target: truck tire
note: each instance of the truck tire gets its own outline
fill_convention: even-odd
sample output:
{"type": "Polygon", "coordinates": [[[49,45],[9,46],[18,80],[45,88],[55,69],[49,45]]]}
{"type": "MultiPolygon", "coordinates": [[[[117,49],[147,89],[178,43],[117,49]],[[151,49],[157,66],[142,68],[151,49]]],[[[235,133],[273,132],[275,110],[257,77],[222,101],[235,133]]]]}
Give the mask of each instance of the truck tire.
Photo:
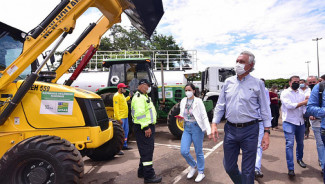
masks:
{"type": "Polygon", "coordinates": [[[93,160],[96,161],[100,161],[109,160],[113,158],[122,148],[124,143],[124,133],[123,129],[120,124],[116,123],[118,122],[113,122],[113,129],[114,133],[113,134],[113,138],[99,147],[94,149],[90,149],[87,153],[87,156],[93,160]]]}
{"type": "Polygon", "coordinates": [[[68,141],[56,136],[35,136],[22,141],[13,147],[4,154],[0,161],[0,181],[4,183],[35,183],[39,184],[48,183],[53,183],[57,184],[66,183],[81,183],[81,179],[84,173],[84,165],[83,160],[78,150],[68,141]]]}
{"type": "Polygon", "coordinates": [[[174,117],[177,115],[179,115],[180,111],[180,103],[176,103],[169,112],[168,115],[167,120],[167,124],[170,131],[173,135],[179,139],[182,137],[183,130],[182,125],[177,122],[177,118],[174,117]]]}

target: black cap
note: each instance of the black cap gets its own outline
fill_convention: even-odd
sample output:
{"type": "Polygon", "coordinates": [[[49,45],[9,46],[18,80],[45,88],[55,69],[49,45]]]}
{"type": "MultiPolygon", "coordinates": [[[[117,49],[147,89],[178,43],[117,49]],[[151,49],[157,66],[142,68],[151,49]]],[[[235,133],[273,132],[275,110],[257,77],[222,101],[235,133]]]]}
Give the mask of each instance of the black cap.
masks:
{"type": "Polygon", "coordinates": [[[150,86],[154,84],[150,82],[146,79],[142,79],[139,81],[139,85],[144,84],[148,84],[150,86]]]}

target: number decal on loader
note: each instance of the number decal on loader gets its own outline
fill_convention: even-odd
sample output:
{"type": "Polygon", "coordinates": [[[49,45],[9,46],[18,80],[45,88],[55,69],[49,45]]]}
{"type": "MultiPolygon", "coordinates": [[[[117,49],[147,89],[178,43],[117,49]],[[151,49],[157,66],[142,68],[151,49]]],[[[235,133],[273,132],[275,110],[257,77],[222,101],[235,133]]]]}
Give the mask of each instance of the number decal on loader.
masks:
{"type": "Polygon", "coordinates": [[[40,91],[49,91],[50,90],[50,86],[40,86],[40,91]]]}
{"type": "Polygon", "coordinates": [[[30,90],[39,91],[37,90],[42,91],[49,91],[50,90],[50,86],[46,86],[40,85],[42,86],[37,85],[33,85],[30,89],[30,90]]]}

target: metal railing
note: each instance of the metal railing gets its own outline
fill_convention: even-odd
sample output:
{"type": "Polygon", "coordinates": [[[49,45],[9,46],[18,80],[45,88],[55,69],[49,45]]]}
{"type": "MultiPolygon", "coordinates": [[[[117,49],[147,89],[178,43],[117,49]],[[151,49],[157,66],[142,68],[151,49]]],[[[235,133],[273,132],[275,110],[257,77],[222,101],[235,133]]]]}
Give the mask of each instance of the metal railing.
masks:
{"type": "MultiPolygon", "coordinates": [[[[197,70],[197,50],[126,50],[124,51],[97,51],[89,62],[85,70],[90,71],[105,71],[106,69],[102,67],[102,61],[109,59],[114,59],[137,58],[148,58],[152,60],[153,64],[154,70],[160,70],[162,61],[164,70],[187,70],[192,69],[197,70]]],[[[69,69],[72,71],[77,67],[83,56],[69,69]]]]}

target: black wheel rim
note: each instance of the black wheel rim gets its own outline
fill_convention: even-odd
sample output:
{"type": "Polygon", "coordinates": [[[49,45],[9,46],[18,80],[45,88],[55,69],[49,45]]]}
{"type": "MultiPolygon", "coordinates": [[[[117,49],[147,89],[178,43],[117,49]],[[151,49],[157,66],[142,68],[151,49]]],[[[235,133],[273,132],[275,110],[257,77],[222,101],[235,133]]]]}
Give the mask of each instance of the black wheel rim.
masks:
{"type": "Polygon", "coordinates": [[[50,163],[45,160],[38,158],[31,158],[26,160],[18,166],[17,166],[13,176],[15,176],[14,180],[17,180],[13,182],[15,183],[19,183],[38,184],[50,184],[55,183],[55,179],[56,175],[55,171],[53,167],[50,163]]]}

